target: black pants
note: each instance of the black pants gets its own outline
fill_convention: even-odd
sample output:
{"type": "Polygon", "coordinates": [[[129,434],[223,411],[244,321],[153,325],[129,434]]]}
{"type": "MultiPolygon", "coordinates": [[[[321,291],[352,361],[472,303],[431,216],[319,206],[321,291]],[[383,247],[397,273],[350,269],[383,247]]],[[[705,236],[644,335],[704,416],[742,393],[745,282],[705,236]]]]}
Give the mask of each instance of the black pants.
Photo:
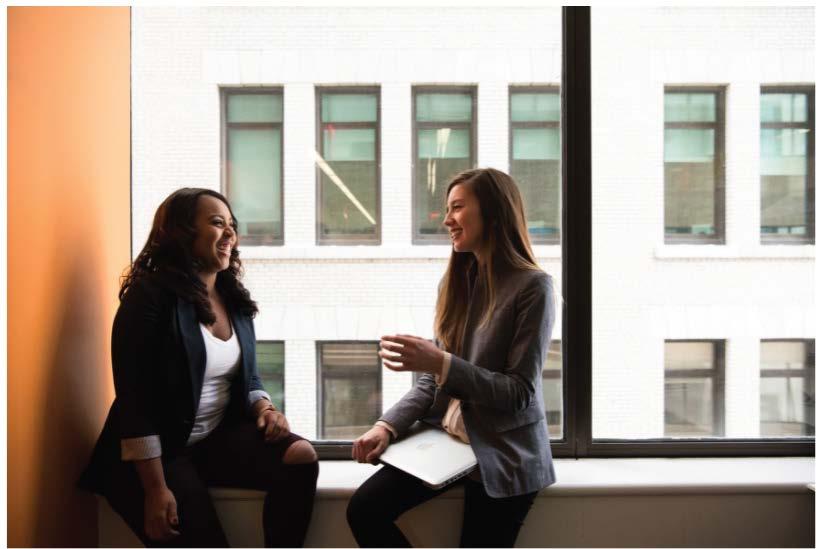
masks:
{"type": "Polygon", "coordinates": [[[490,498],[481,483],[465,478],[436,491],[427,487],[419,479],[392,467],[385,465],[360,486],[351,499],[347,509],[347,520],[360,547],[410,547],[409,543],[395,523],[399,516],[410,509],[446,491],[456,485],[463,484],[465,491],[464,512],[460,543],[460,547],[512,547],[534,500],[538,492],[505,498],[490,498]]]}
{"type": "Polygon", "coordinates": [[[147,539],[144,529],[144,491],[132,462],[121,462],[107,477],[103,492],[113,509],[120,514],[146,547],[227,547],[228,543],[218,518],[207,488],[213,486],[266,490],[263,517],[264,539],[266,547],[298,547],[303,545],[312,512],[319,463],[284,465],[283,457],[288,447],[302,438],[294,434],[275,443],[267,444],[253,422],[245,418],[227,418],[205,439],[185,449],[180,455],[162,457],[166,484],[176,498],[180,535],[168,543],[160,543],[147,539]]]}

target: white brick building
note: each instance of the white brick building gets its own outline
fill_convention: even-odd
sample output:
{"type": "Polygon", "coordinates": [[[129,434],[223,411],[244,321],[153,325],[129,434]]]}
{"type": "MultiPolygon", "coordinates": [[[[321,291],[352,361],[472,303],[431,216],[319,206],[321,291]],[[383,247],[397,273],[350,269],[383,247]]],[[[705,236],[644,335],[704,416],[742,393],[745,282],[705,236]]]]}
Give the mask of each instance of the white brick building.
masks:
{"type": "MultiPolygon", "coordinates": [[[[136,7],[132,9],[133,250],[136,254],[145,242],[155,208],[173,190],[184,185],[222,189],[222,138],[220,86],[278,86],[283,92],[284,246],[242,246],[247,285],[262,310],[255,322],[258,340],[284,341],[286,410],[293,430],[305,436],[317,437],[317,341],[377,341],[382,334],[406,332],[431,338],[435,288],[444,269],[450,246],[412,244],[412,86],[442,84],[476,86],[476,164],[509,171],[509,85],[561,83],[560,8],[168,8],[136,7]],[[380,158],[381,244],[376,246],[317,246],[316,241],[316,85],[366,85],[380,88],[380,158]]],[[[760,340],[814,338],[814,245],[760,245],[760,85],[814,82],[813,8],[592,9],[594,289],[594,435],[598,437],[660,437],[664,429],[664,341],[675,339],[725,340],[724,436],[732,437],[760,435],[760,340]],[[664,245],[663,128],[664,85],[723,85],[725,89],[725,245],[664,245]]],[[[382,371],[383,410],[396,401],[411,385],[410,375],[382,371]]],[[[540,245],[535,248],[541,267],[561,282],[560,246],[540,245]]],[[[560,317],[553,336],[560,340],[560,317]]]]}

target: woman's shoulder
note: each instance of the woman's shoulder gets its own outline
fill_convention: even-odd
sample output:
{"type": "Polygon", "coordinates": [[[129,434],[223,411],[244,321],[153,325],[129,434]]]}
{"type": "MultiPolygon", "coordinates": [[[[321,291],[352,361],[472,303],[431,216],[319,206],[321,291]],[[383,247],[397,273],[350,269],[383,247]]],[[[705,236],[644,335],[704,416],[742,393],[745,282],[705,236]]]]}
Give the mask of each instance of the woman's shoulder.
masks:
{"type": "Polygon", "coordinates": [[[164,284],[156,273],[147,273],[131,281],[121,298],[121,306],[136,305],[158,305],[173,300],[175,294],[164,284]]]}
{"type": "Polygon", "coordinates": [[[517,269],[510,274],[509,281],[519,290],[542,288],[546,289],[554,285],[553,276],[538,268],[532,269],[517,269]]]}

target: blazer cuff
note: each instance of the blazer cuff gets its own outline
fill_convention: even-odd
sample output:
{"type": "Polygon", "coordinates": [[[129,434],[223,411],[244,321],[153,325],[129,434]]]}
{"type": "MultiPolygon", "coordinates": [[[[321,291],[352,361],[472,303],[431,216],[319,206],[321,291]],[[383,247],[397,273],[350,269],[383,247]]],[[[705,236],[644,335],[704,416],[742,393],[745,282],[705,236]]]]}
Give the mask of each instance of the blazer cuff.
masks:
{"type": "Polygon", "coordinates": [[[375,421],[375,426],[380,426],[384,428],[391,433],[392,437],[394,442],[398,437],[397,432],[393,426],[387,422],[382,420],[375,421]]]}
{"type": "Polygon", "coordinates": [[[448,377],[451,361],[452,356],[449,352],[445,352],[442,365],[441,374],[435,374],[435,379],[436,383],[439,388],[445,383],[448,377]]]}
{"type": "Polygon", "coordinates": [[[161,441],[159,435],[150,435],[150,436],[121,439],[121,458],[123,461],[144,460],[159,457],[162,455],[161,441]]]}
{"type": "Polygon", "coordinates": [[[248,397],[248,405],[251,409],[256,402],[261,399],[266,399],[272,403],[272,399],[266,391],[262,390],[254,390],[249,392],[248,397]]]}

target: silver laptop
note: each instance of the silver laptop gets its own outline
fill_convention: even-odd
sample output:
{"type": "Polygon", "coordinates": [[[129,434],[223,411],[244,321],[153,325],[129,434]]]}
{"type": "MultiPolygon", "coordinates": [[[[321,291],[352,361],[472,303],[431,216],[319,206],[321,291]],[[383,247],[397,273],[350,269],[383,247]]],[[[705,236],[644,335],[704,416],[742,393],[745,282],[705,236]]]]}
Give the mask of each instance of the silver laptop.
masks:
{"type": "Polygon", "coordinates": [[[478,462],[470,445],[462,442],[439,428],[417,422],[410,429],[408,435],[395,443],[390,444],[385,452],[380,456],[381,461],[408,473],[418,478],[431,488],[439,489],[461,478],[476,468],[478,462]]]}

